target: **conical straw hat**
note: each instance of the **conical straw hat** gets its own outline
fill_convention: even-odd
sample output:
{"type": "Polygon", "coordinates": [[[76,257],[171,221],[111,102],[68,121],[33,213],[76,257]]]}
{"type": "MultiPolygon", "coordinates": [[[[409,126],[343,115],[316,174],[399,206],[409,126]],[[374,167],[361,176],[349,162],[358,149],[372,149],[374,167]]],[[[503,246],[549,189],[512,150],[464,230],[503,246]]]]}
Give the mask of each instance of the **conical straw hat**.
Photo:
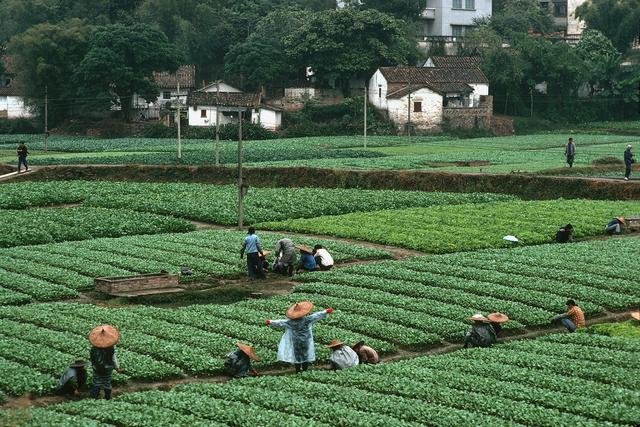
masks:
{"type": "Polygon", "coordinates": [[[259,358],[256,354],[252,346],[246,345],[239,342],[236,343],[236,344],[240,350],[246,354],[249,358],[257,362],[259,362],[259,358]]]}
{"type": "Polygon", "coordinates": [[[289,319],[293,319],[293,320],[301,318],[308,314],[313,308],[313,303],[307,301],[303,301],[293,305],[287,310],[286,315],[289,319]]]}
{"type": "Polygon", "coordinates": [[[484,323],[489,322],[489,319],[488,319],[481,314],[479,313],[478,313],[468,318],[468,320],[486,322],[484,323]]]}
{"type": "Polygon", "coordinates": [[[307,246],[305,245],[300,245],[296,247],[301,251],[311,254],[314,252],[307,246]]]}
{"type": "Polygon", "coordinates": [[[490,313],[487,317],[488,320],[495,323],[504,323],[508,321],[509,320],[508,316],[498,312],[494,312],[496,313],[490,313]]]}
{"type": "Polygon", "coordinates": [[[102,325],[93,329],[90,333],[88,338],[90,342],[94,347],[101,348],[108,348],[114,346],[119,340],[119,334],[118,330],[114,327],[109,325],[102,325]]]}
{"type": "Polygon", "coordinates": [[[324,347],[327,348],[331,348],[340,346],[344,344],[344,343],[336,339],[333,339],[329,344],[324,347]]]}

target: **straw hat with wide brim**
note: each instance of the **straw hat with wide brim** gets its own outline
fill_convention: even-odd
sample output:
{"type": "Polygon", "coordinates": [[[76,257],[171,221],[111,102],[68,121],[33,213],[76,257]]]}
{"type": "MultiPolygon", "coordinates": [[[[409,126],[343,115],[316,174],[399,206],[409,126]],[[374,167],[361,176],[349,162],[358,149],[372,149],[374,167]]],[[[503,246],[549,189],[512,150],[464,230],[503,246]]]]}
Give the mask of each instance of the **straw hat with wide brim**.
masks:
{"type": "Polygon", "coordinates": [[[299,250],[310,254],[313,253],[312,249],[305,245],[300,245],[296,247],[299,249],[299,250]]]}
{"type": "Polygon", "coordinates": [[[69,365],[70,367],[75,368],[85,367],[88,363],[88,362],[82,359],[79,359],[69,365]]]}
{"type": "Polygon", "coordinates": [[[640,311],[636,311],[638,312],[633,312],[631,313],[631,317],[639,321],[640,321],[640,311]]]}
{"type": "Polygon", "coordinates": [[[494,312],[496,313],[490,313],[487,317],[488,320],[494,323],[504,323],[508,321],[509,320],[508,316],[498,312],[494,312]]]}
{"type": "Polygon", "coordinates": [[[468,318],[468,320],[484,322],[486,323],[490,322],[489,319],[488,319],[481,314],[479,313],[478,313],[468,318]]]}
{"type": "Polygon", "coordinates": [[[332,348],[340,346],[344,344],[344,343],[336,339],[333,339],[329,344],[324,347],[327,348],[332,348]]]}
{"type": "Polygon", "coordinates": [[[119,340],[119,334],[118,330],[114,327],[109,325],[102,325],[93,329],[90,333],[88,338],[90,342],[94,347],[101,348],[108,348],[114,346],[119,340]]]}
{"type": "Polygon", "coordinates": [[[623,224],[627,223],[625,222],[625,218],[623,217],[617,217],[616,219],[622,223],[623,224]]]}
{"type": "Polygon", "coordinates": [[[256,354],[252,346],[246,345],[239,342],[235,343],[239,349],[244,353],[252,360],[259,362],[259,358],[256,354]]]}
{"type": "Polygon", "coordinates": [[[307,301],[303,301],[294,304],[286,311],[286,315],[288,318],[293,320],[302,318],[306,315],[311,311],[313,307],[313,303],[307,301]]]}

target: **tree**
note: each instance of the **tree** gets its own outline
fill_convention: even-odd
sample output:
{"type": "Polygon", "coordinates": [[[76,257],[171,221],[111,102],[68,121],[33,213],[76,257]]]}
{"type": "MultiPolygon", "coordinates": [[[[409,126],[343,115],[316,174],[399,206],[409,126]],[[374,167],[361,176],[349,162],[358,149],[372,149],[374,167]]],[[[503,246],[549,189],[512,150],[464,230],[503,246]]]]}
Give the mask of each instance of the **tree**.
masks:
{"type": "Polygon", "coordinates": [[[479,23],[487,23],[499,34],[503,36],[508,36],[512,33],[525,33],[531,28],[534,32],[545,33],[550,32],[553,28],[553,23],[549,11],[541,8],[538,0],[505,0],[502,5],[500,11],[488,18],[479,21],[479,23]]]}
{"type": "Polygon", "coordinates": [[[51,123],[55,123],[69,115],[74,109],[76,105],[76,90],[71,77],[83,58],[87,50],[90,28],[77,18],[56,25],[50,24],[40,24],[13,38],[8,47],[10,53],[16,56],[16,72],[23,84],[28,103],[42,113],[45,88],[47,88],[50,101],[49,118],[51,123]]]}
{"type": "Polygon", "coordinates": [[[584,62],[586,75],[590,89],[590,95],[594,96],[597,91],[610,91],[613,86],[613,79],[622,61],[622,56],[609,39],[604,34],[597,30],[587,29],[583,34],[581,39],[576,46],[576,51],[584,62]]]}
{"type": "Polygon", "coordinates": [[[421,4],[425,4],[425,1],[415,0],[366,0],[363,7],[367,9],[374,9],[394,16],[399,19],[412,20],[417,18],[422,9],[421,4]]]}
{"type": "Polygon", "coordinates": [[[180,57],[173,46],[169,44],[167,38],[163,33],[144,24],[136,24],[125,26],[120,23],[96,28],[90,38],[88,51],[74,75],[74,79],[78,84],[79,92],[97,97],[107,97],[112,102],[120,105],[125,119],[129,118],[132,98],[135,93],[150,102],[157,98],[159,90],[153,79],[153,71],[175,71],[180,64],[180,57]]]}
{"type": "Polygon", "coordinates": [[[584,21],[589,29],[598,30],[611,40],[613,44],[619,51],[624,53],[631,48],[632,43],[640,37],[640,0],[591,0],[584,3],[577,8],[575,13],[577,17],[584,21]]]}

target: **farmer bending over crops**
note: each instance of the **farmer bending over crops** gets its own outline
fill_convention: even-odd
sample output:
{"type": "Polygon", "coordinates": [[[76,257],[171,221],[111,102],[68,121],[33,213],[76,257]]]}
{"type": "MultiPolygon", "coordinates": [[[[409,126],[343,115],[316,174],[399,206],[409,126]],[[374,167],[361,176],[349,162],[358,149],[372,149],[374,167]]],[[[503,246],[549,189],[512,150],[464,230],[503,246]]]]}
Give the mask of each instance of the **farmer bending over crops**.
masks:
{"type": "Polygon", "coordinates": [[[318,269],[322,271],[327,271],[331,269],[334,265],[334,261],[332,257],[328,251],[320,245],[315,245],[313,252],[314,258],[316,262],[318,269]]]}
{"type": "Polygon", "coordinates": [[[119,340],[119,332],[115,327],[108,325],[104,325],[94,328],[89,335],[89,340],[92,345],[90,355],[93,371],[93,383],[91,389],[91,395],[94,399],[98,399],[100,394],[100,390],[104,388],[104,395],[107,400],[111,399],[112,387],[111,388],[112,374],[114,369],[118,372],[122,372],[119,366],[115,353],[115,345],[119,340]]]}
{"type": "Polygon", "coordinates": [[[329,313],[333,312],[332,308],[309,315],[313,307],[312,302],[304,301],[293,305],[285,312],[288,319],[280,320],[266,320],[266,324],[275,329],[284,329],[285,331],[280,341],[278,349],[277,360],[294,364],[297,373],[307,370],[310,363],[315,362],[315,352],[312,329],[314,323],[327,317],[329,313]]]}
{"type": "Polygon", "coordinates": [[[360,364],[375,364],[379,363],[379,356],[377,352],[372,348],[368,346],[364,345],[364,341],[357,342],[352,348],[356,353],[360,364]]]}
{"type": "Polygon", "coordinates": [[[502,324],[507,322],[509,320],[508,316],[498,312],[491,313],[486,317],[490,322],[490,324],[494,331],[497,338],[500,333],[502,329],[502,324]]]}
{"type": "Polygon", "coordinates": [[[295,246],[292,240],[284,238],[277,241],[275,245],[275,256],[276,258],[273,269],[276,273],[291,276],[293,276],[294,266],[296,261],[295,246]]]}
{"type": "Polygon", "coordinates": [[[311,249],[305,245],[298,246],[300,253],[300,261],[298,267],[297,272],[306,271],[308,272],[317,270],[317,264],[311,249]]]}
{"type": "Polygon", "coordinates": [[[556,242],[559,243],[569,243],[573,242],[573,232],[574,228],[571,224],[567,224],[566,226],[559,228],[557,232],[556,233],[556,242]]]}
{"type": "Polygon", "coordinates": [[[472,320],[474,323],[471,329],[464,338],[464,348],[473,347],[489,347],[496,342],[497,337],[494,329],[490,324],[490,320],[483,316],[482,314],[478,313],[468,318],[468,320],[472,320]]]}
{"type": "Polygon", "coordinates": [[[242,344],[238,341],[237,345],[238,349],[228,354],[227,355],[224,364],[225,371],[231,378],[245,378],[250,374],[254,376],[258,375],[257,371],[251,366],[251,360],[258,362],[259,358],[254,351],[252,346],[242,344]]]}
{"type": "Polygon", "coordinates": [[[620,234],[621,232],[621,226],[625,225],[625,218],[623,217],[616,217],[608,223],[605,227],[605,233],[608,235],[616,234],[620,234]]]}
{"type": "Polygon", "coordinates": [[[78,392],[86,389],[87,373],[85,368],[87,364],[86,360],[79,359],[70,365],[59,380],[56,390],[56,393],[70,398],[74,397],[78,392]]]}
{"type": "Polygon", "coordinates": [[[258,277],[262,279],[266,279],[260,260],[260,254],[263,252],[260,244],[259,238],[255,233],[255,227],[249,227],[248,234],[244,239],[240,253],[241,260],[244,257],[245,251],[247,256],[247,269],[248,277],[251,279],[258,277]]]}
{"type": "Polygon", "coordinates": [[[569,299],[566,303],[568,310],[567,312],[556,316],[552,318],[552,322],[560,321],[565,328],[570,332],[575,332],[576,329],[585,327],[585,319],[584,314],[580,307],[576,303],[573,299],[569,299]]]}
{"type": "Polygon", "coordinates": [[[332,354],[330,359],[331,365],[333,370],[340,370],[350,368],[359,365],[359,360],[358,356],[354,350],[348,346],[343,344],[341,341],[334,339],[324,348],[328,348],[332,350],[332,354]]]}

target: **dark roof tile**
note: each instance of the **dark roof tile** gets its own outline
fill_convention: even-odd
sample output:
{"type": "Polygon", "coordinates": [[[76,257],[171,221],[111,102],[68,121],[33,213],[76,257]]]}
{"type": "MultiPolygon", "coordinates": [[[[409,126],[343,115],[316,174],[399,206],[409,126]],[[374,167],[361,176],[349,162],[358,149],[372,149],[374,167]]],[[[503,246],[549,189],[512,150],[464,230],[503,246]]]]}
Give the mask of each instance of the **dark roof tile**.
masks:
{"type": "Polygon", "coordinates": [[[252,108],[256,107],[260,104],[261,98],[260,93],[246,93],[220,92],[217,97],[215,92],[208,92],[194,91],[189,95],[187,104],[190,106],[211,106],[218,105],[236,107],[243,107],[252,108]]]}
{"type": "Polygon", "coordinates": [[[489,83],[486,77],[478,67],[470,68],[448,68],[426,67],[382,67],[379,69],[389,84],[419,84],[442,83],[464,83],[468,84],[481,83],[489,83]]]}
{"type": "Polygon", "coordinates": [[[184,65],[179,67],[175,73],[163,72],[154,72],[154,79],[156,83],[162,89],[176,89],[179,81],[180,83],[181,89],[191,89],[195,88],[195,76],[196,70],[194,65],[184,65]]]}

